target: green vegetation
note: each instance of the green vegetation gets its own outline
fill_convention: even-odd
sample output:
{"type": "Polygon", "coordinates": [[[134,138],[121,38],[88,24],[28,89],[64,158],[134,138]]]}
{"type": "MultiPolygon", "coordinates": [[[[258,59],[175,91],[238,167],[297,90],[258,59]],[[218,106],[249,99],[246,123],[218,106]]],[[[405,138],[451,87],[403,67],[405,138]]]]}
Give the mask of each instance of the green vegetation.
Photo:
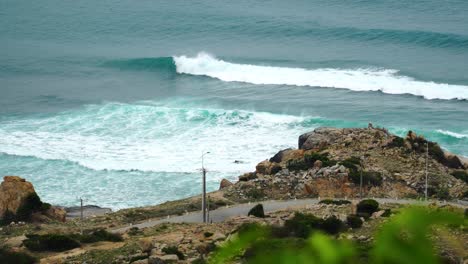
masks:
{"type": "Polygon", "coordinates": [[[360,228],[362,226],[363,222],[359,216],[355,215],[348,215],[346,221],[347,225],[352,228],[360,228]]]}
{"type": "Polygon", "coordinates": [[[378,211],[379,210],[379,206],[378,202],[372,199],[361,200],[357,205],[357,215],[359,216],[363,216],[367,218],[371,216],[373,213],[378,211]]]}
{"type": "Polygon", "coordinates": [[[350,204],[351,202],[347,200],[335,200],[329,199],[325,199],[318,202],[321,204],[326,204],[341,205],[350,204]]]}
{"type": "Polygon", "coordinates": [[[304,160],[308,167],[313,167],[314,163],[318,160],[322,162],[322,166],[325,167],[327,167],[332,166],[336,164],[336,161],[332,160],[330,160],[328,156],[330,154],[326,153],[322,154],[318,153],[312,153],[304,156],[304,160]]]}
{"type": "Polygon", "coordinates": [[[111,233],[103,229],[99,229],[99,230],[94,231],[81,235],[74,235],[70,236],[73,237],[78,241],[82,243],[93,243],[101,241],[119,242],[124,240],[120,234],[111,233]]]}
{"type": "Polygon", "coordinates": [[[176,246],[170,246],[162,249],[162,253],[163,252],[166,254],[176,254],[180,261],[185,259],[185,257],[182,252],[180,252],[176,246]]]}
{"type": "Polygon", "coordinates": [[[388,147],[392,147],[399,148],[404,147],[404,139],[400,137],[397,136],[396,135],[388,145],[388,147]]]}
{"type": "Polygon", "coordinates": [[[467,172],[464,170],[457,170],[455,171],[454,171],[450,174],[452,175],[456,178],[465,182],[466,183],[468,183],[468,172],[467,172]]]}
{"type": "Polygon", "coordinates": [[[246,191],[246,196],[251,198],[255,200],[259,200],[264,198],[265,196],[264,190],[255,188],[251,188],[246,191]]]}
{"type": "Polygon", "coordinates": [[[37,263],[38,261],[35,257],[31,256],[28,254],[21,252],[15,252],[10,250],[5,247],[0,247],[0,263],[4,263],[6,264],[10,263],[19,264],[30,264],[37,263]]]}
{"type": "Polygon", "coordinates": [[[330,160],[328,156],[330,154],[326,153],[322,154],[318,153],[312,153],[304,156],[304,158],[300,159],[290,160],[288,161],[286,167],[291,171],[298,171],[302,170],[304,171],[309,169],[313,167],[315,162],[317,161],[321,161],[322,163],[322,167],[327,167],[335,165],[337,162],[333,160],[330,160]]]}
{"type": "Polygon", "coordinates": [[[44,235],[26,235],[27,239],[23,241],[25,247],[32,251],[57,251],[57,252],[69,250],[75,248],[80,247],[80,243],[74,239],[69,236],[65,235],[57,234],[48,234],[44,235]]]}
{"type": "Polygon", "coordinates": [[[64,251],[75,248],[80,247],[82,243],[93,243],[101,241],[105,241],[118,242],[123,241],[123,238],[118,234],[111,233],[105,230],[102,229],[83,234],[48,234],[42,235],[32,234],[26,235],[27,239],[23,242],[25,247],[33,251],[58,251],[56,252],[64,251]]]}
{"type": "Polygon", "coordinates": [[[137,227],[131,227],[128,232],[128,235],[133,236],[142,235],[143,233],[144,232],[137,227]]]}
{"type": "Polygon", "coordinates": [[[263,206],[262,204],[257,204],[248,212],[248,216],[253,216],[263,218],[265,217],[263,206]]]}
{"type": "MultiPolygon", "coordinates": [[[[375,263],[379,264],[388,263],[420,263],[435,264],[440,262],[440,258],[435,250],[429,234],[436,230],[459,228],[467,225],[462,215],[444,210],[413,207],[402,210],[400,214],[394,216],[379,230],[371,244],[354,244],[349,241],[335,239],[316,231],[307,239],[288,237],[282,239],[274,235],[271,227],[250,224],[238,232],[237,238],[230,241],[216,252],[210,259],[210,263],[228,263],[232,262],[251,263],[312,263],[327,264],[350,263],[375,263]]],[[[304,215],[299,215],[302,221],[308,219],[317,219],[304,215]]],[[[457,253],[463,257],[463,250],[457,253]]],[[[455,247],[463,248],[462,244],[455,247]]]]}

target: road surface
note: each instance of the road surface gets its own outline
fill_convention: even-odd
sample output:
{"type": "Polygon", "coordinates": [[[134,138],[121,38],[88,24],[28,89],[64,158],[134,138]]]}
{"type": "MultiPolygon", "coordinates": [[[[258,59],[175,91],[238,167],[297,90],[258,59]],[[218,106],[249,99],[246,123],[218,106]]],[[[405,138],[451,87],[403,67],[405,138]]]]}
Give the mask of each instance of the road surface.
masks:
{"type": "MultiPolygon", "coordinates": [[[[167,218],[159,219],[152,219],[145,222],[111,230],[111,232],[118,233],[122,233],[133,227],[144,228],[151,227],[163,223],[202,223],[202,213],[200,211],[177,216],[168,216],[167,218]]],[[[209,212],[209,217],[212,222],[221,222],[231,217],[240,216],[246,216],[251,208],[258,203],[248,203],[244,204],[238,204],[217,209],[209,212]]],[[[272,212],[293,207],[303,207],[309,205],[317,204],[320,201],[317,199],[299,199],[295,200],[273,200],[258,202],[263,205],[265,213],[272,212]]],[[[388,203],[405,204],[418,204],[422,205],[434,202],[435,201],[423,202],[415,200],[402,200],[382,198],[376,198],[377,201],[382,204],[388,203]]],[[[459,203],[447,202],[448,203],[437,201],[438,204],[449,204],[458,207],[466,208],[467,207],[466,203],[458,202],[459,203]]]]}

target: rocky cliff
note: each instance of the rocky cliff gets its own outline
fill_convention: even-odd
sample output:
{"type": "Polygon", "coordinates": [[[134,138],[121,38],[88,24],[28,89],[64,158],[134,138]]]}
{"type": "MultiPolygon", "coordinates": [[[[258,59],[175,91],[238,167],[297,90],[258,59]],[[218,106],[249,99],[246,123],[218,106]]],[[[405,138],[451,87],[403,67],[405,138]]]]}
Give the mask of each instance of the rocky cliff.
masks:
{"type": "Polygon", "coordinates": [[[3,181],[0,185],[0,222],[4,224],[9,224],[10,222],[21,221],[45,221],[53,219],[61,221],[65,221],[65,211],[61,208],[53,207],[46,203],[43,203],[37,195],[32,184],[21,177],[15,176],[5,176],[3,181]]]}
{"type": "Polygon", "coordinates": [[[223,189],[225,197],[241,201],[256,199],[284,199],[314,197],[356,197],[362,196],[371,197],[408,198],[423,197],[425,192],[426,158],[428,171],[428,197],[443,199],[460,199],[467,198],[468,192],[466,181],[468,173],[467,166],[456,156],[445,153],[435,142],[431,142],[410,131],[405,139],[391,134],[386,129],[370,128],[334,128],[322,127],[300,136],[298,140],[298,149],[288,149],[282,150],[268,160],[260,162],[256,167],[255,172],[245,174],[239,177],[239,182],[223,189]]]}

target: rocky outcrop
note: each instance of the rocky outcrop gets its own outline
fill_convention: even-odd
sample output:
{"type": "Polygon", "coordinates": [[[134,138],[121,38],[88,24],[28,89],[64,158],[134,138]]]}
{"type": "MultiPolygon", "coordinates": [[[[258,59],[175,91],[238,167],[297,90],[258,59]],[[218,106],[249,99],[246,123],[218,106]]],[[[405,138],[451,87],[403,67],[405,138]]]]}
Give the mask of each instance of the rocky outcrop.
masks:
{"type": "Polygon", "coordinates": [[[16,176],[5,176],[3,181],[0,185],[0,218],[2,218],[7,211],[11,213],[16,214],[19,208],[28,196],[35,193],[34,187],[31,183],[20,177],[16,176]]]}
{"type": "Polygon", "coordinates": [[[230,186],[234,184],[233,183],[226,179],[222,179],[220,183],[220,187],[219,188],[220,190],[230,186]]]}
{"type": "Polygon", "coordinates": [[[428,191],[430,197],[440,199],[468,199],[468,188],[466,183],[463,179],[468,171],[458,156],[444,152],[437,143],[429,141],[413,132],[409,132],[406,139],[390,134],[387,130],[370,126],[366,128],[337,128],[321,127],[300,136],[298,140],[299,149],[286,149],[280,151],[268,160],[261,161],[256,167],[256,172],[245,174],[238,179],[244,183],[238,183],[225,190],[225,196],[231,199],[242,201],[248,201],[252,199],[284,199],[314,197],[359,197],[362,190],[362,195],[376,197],[401,198],[414,198],[423,196],[425,187],[425,172],[427,156],[429,181],[428,191]],[[359,188],[362,176],[363,188],[359,188]]]}
{"type": "Polygon", "coordinates": [[[3,224],[7,224],[16,221],[30,221],[45,222],[51,220],[55,220],[64,222],[66,217],[66,211],[60,207],[54,207],[47,203],[43,203],[37,195],[32,184],[21,177],[15,176],[5,176],[3,181],[0,185],[0,219],[3,224]]]}

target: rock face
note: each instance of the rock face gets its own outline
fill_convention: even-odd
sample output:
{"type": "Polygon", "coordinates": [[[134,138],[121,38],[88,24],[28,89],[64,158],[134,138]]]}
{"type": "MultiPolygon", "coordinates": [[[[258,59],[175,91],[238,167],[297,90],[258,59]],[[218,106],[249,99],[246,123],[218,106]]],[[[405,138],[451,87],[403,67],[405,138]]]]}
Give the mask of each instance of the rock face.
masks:
{"type": "Polygon", "coordinates": [[[0,185],[0,218],[2,218],[6,211],[10,211],[10,212],[15,214],[22,203],[30,194],[35,193],[34,187],[31,183],[20,177],[16,176],[5,176],[3,181],[0,185]]]}
{"type": "Polygon", "coordinates": [[[426,140],[423,136],[410,132],[405,139],[389,133],[386,129],[370,126],[366,128],[339,128],[321,127],[300,136],[298,140],[298,149],[288,149],[282,150],[268,160],[264,160],[257,165],[255,172],[245,174],[239,178],[240,182],[225,190],[226,197],[240,201],[249,201],[253,199],[285,199],[315,197],[334,197],[339,198],[350,197],[359,197],[361,193],[366,196],[373,197],[402,198],[416,198],[424,195],[426,160],[426,143],[428,147],[428,192],[430,197],[438,199],[468,199],[468,186],[463,179],[468,173],[463,158],[444,152],[437,143],[426,140]],[[364,187],[360,188],[360,178],[364,187]]]}
{"type": "Polygon", "coordinates": [[[222,179],[220,183],[220,185],[219,189],[222,189],[230,186],[234,184],[233,183],[226,179],[222,179]]]}

